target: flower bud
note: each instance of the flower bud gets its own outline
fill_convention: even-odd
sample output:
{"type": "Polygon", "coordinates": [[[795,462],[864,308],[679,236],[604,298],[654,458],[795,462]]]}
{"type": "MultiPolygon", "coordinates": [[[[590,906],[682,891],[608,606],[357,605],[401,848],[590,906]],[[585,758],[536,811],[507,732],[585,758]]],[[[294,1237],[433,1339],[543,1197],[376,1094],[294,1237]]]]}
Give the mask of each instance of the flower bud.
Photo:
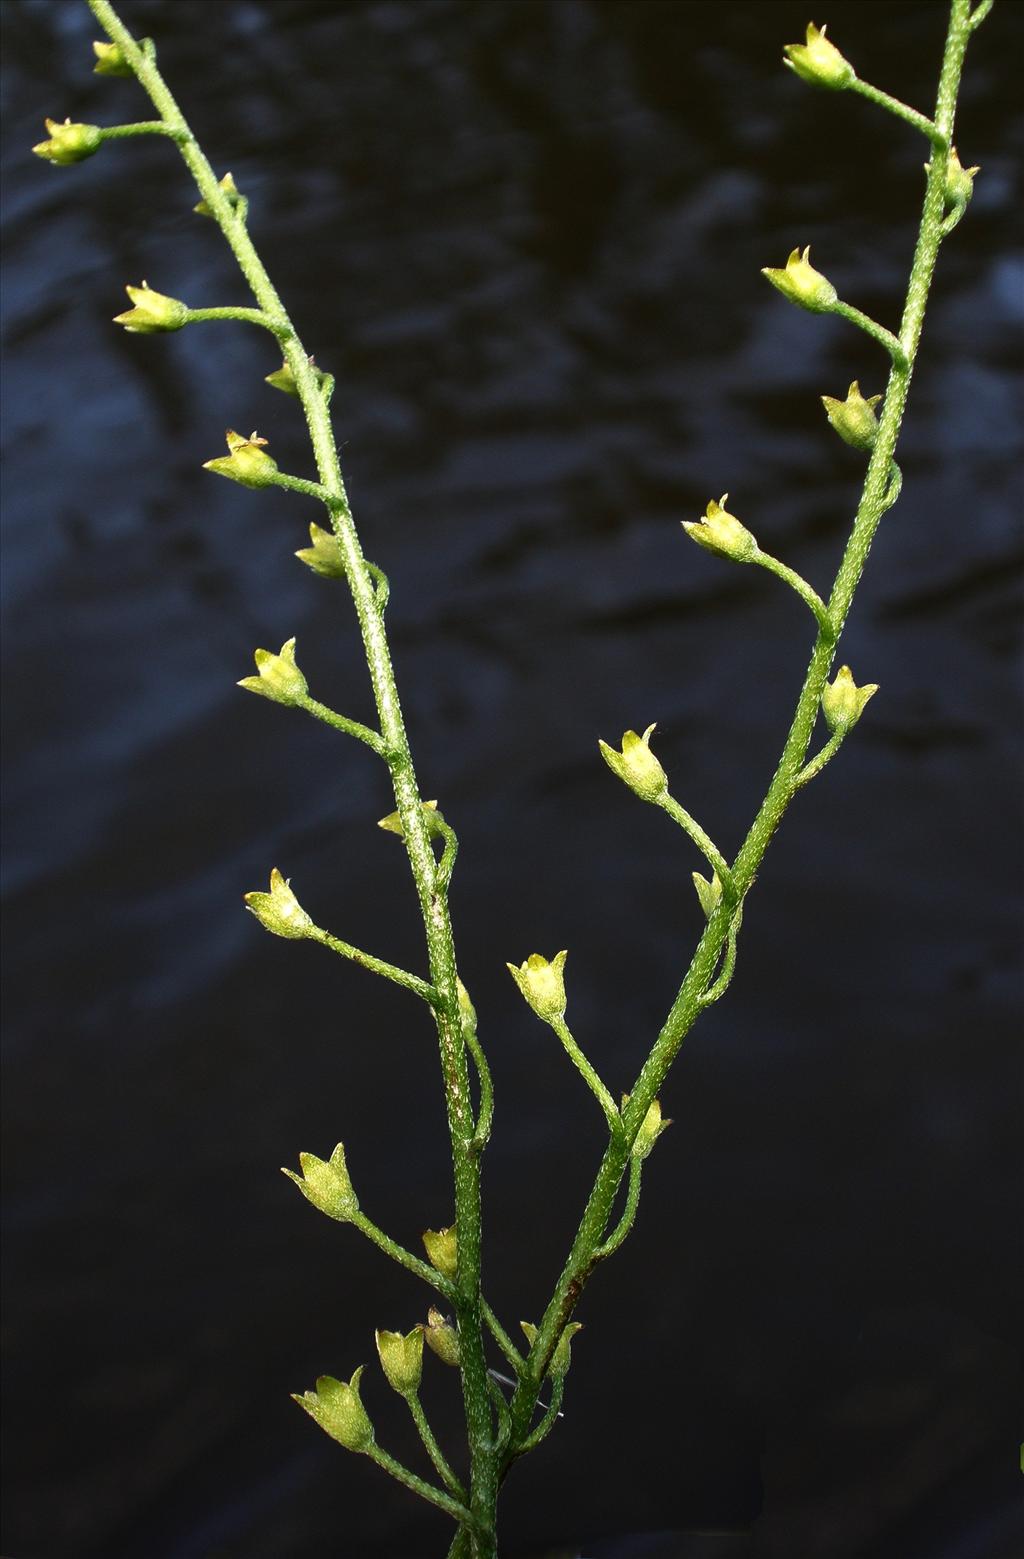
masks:
{"type": "Polygon", "coordinates": [[[818,28],[811,22],[806,29],[806,44],[784,45],[784,63],[803,80],[811,84],[834,90],[844,90],[855,78],[855,71],[850,63],[825,35],[826,27],[818,28]]]}
{"type": "Polygon", "coordinates": [[[309,1202],[333,1220],[350,1223],[359,1210],[359,1205],[348,1174],[343,1144],[339,1143],[332,1153],[330,1160],[326,1162],[312,1154],[300,1153],[301,1175],[282,1167],[282,1172],[295,1183],[309,1202]]]}
{"type": "MultiPolygon", "coordinates": [[[[568,1372],[571,1362],[571,1338],[582,1329],[582,1323],[572,1322],[565,1327],[553,1353],[546,1372],[553,1380],[562,1380],[568,1372]]],[[[538,1335],[538,1328],[531,1323],[521,1321],[520,1326],[532,1348],[538,1335]]]]}
{"type": "MultiPolygon", "coordinates": [[[[224,194],[233,212],[240,212],[244,216],[248,206],[248,201],[237,188],[232,174],[229,170],[219,181],[219,188],[224,194]]],[[[213,213],[206,199],[202,200],[192,208],[195,213],[208,217],[212,217],[213,213]]]]}
{"type": "Polygon", "coordinates": [[[353,1452],[365,1452],[374,1442],[374,1430],[359,1397],[359,1383],[364,1366],[360,1366],[354,1373],[349,1384],[328,1376],[318,1377],[314,1390],[291,1396],[334,1440],[353,1452]]]}
{"type": "Polygon", "coordinates": [[[452,1367],[458,1367],[461,1360],[461,1351],[457,1329],[434,1307],[429,1310],[427,1323],[418,1323],[418,1328],[427,1344],[443,1363],[452,1367]]]}
{"type": "Polygon", "coordinates": [[[276,655],[260,647],[253,653],[259,675],[240,679],[237,685],[286,705],[296,705],[306,697],[308,690],[307,681],[295,663],[295,638],[293,637],[282,646],[280,653],[276,655]]]}
{"type": "Polygon", "coordinates": [[[540,954],[532,954],[518,967],[508,962],[507,966],[525,1000],[538,1017],[549,1023],[563,1017],[567,1005],[563,971],[568,951],[562,950],[550,962],[540,954]]]}
{"type": "Polygon", "coordinates": [[[451,1226],[439,1231],[427,1230],[423,1232],[421,1238],[431,1265],[445,1277],[454,1281],[457,1269],[457,1244],[455,1227],[451,1226]]]}
{"type": "MultiPolygon", "coordinates": [[[[660,1101],[655,1099],[649,1108],[632,1146],[631,1157],[643,1161],[648,1157],[660,1135],[672,1124],[671,1120],[662,1118],[660,1101]]],[[[623,1095],[623,1108],[628,1101],[629,1095],[623,1095]]]]}
{"type": "Polygon", "coordinates": [[[751,561],[758,553],[758,545],[754,536],[736,517],[725,510],[724,505],[728,497],[726,492],[718,502],[709,501],[704,519],[697,522],[682,522],[684,529],[691,538],[704,548],[720,556],[744,563],[751,561]]]}
{"type": "Polygon", "coordinates": [[[417,1325],[406,1335],[379,1329],[375,1334],[377,1348],[382,1368],[389,1383],[395,1392],[406,1398],[416,1396],[420,1385],[422,1372],[424,1333],[417,1325]]]}
{"type": "Polygon", "coordinates": [[[44,122],[48,133],[48,139],[32,147],[33,153],[55,165],[70,165],[84,160],[97,152],[103,142],[103,133],[99,127],[91,124],[73,123],[68,118],[62,123],[47,118],[44,122]]]}
{"type": "Polygon", "coordinates": [[[845,733],[857,723],[867,702],[878,690],[878,684],[869,684],[858,687],[854,682],[849,666],[843,665],[832,683],[825,686],[821,698],[822,711],[831,731],[845,733]]]}
{"type": "Polygon", "coordinates": [[[457,979],[457,991],[459,1011],[463,1032],[471,1037],[477,1033],[477,1014],[467,989],[461,979],[457,979]]]}
{"type": "Polygon", "coordinates": [[[651,802],[658,800],[667,790],[667,777],[661,764],[649,747],[649,742],[656,725],[652,723],[640,737],[632,729],[623,734],[621,751],[617,751],[599,739],[599,750],[612,771],[642,799],[651,802]]]}
{"type": "Polygon", "coordinates": [[[980,171],[980,164],[965,170],[961,164],[955,147],[951,147],[947,163],[944,194],[947,204],[956,205],[966,205],[972,197],[974,176],[980,171]]]}
{"type": "Polygon", "coordinates": [[[323,577],[332,578],[346,578],[346,571],[340,542],[337,537],[314,522],[310,526],[311,547],[297,550],[295,556],[315,573],[323,577]]]}
{"type": "Polygon", "coordinates": [[[179,330],[188,322],[189,309],[185,303],[150,289],[147,282],[143,281],[141,288],[126,286],[126,291],[133,305],[132,309],[115,316],[113,322],[120,324],[128,333],[161,333],[179,330]]]}
{"type": "Polygon", "coordinates": [[[875,443],[878,429],[877,418],[873,408],[882,400],[881,394],[865,399],[861,394],[858,381],[853,381],[849,388],[847,398],[843,401],[827,396],[820,397],[829,422],[847,445],[863,450],[870,450],[875,443]]]}
{"type": "Polygon", "coordinates": [[[270,893],[251,892],[244,895],[246,906],[260,921],[265,928],[274,934],[289,938],[304,938],[310,934],[313,924],[307,913],[302,909],[288,883],[274,867],[270,877],[270,893]]]}
{"type": "Polygon", "coordinates": [[[255,432],[247,440],[229,428],[225,436],[230,455],[221,457],[205,462],[203,468],[226,477],[254,489],[271,485],[278,468],[276,462],[264,450],[267,440],[258,436],[255,432]]]}
{"type": "MultiPolygon", "coordinates": [[[[294,397],[299,398],[299,389],[291,367],[286,361],[280,369],[273,372],[265,377],[265,382],[275,388],[294,397]]],[[[324,386],[331,376],[324,371],[316,367],[314,360],[311,356],[308,361],[318,388],[322,391],[324,386]]]]}
{"type": "MultiPolygon", "coordinates": [[[[92,47],[97,59],[93,72],[102,76],[130,78],[135,74],[132,67],[124,55],[119,45],[112,42],[94,41],[92,47]]],[[[155,44],[151,38],[144,38],[139,41],[139,47],[147,60],[154,61],[156,53],[155,44]]]]}
{"type": "MultiPolygon", "coordinates": [[[[421,803],[424,819],[429,837],[435,837],[443,833],[445,825],[443,815],[437,810],[438,802],[434,799],[421,803]]],[[[379,821],[377,826],[385,831],[392,832],[404,839],[404,830],[399,812],[395,811],[379,821]]]]}
{"type": "Polygon", "coordinates": [[[784,269],[772,268],[762,268],[762,274],[791,302],[813,312],[828,312],[837,301],[838,295],[834,286],[820,273],[811,266],[808,260],[809,250],[808,245],[801,254],[798,247],[791,252],[784,269]]]}
{"type": "Polygon", "coordinates": [[[713,873],[710,881],[697,871],[691,874],[702,911],[709,920],[718,907],[722,896],[722,886],[717,873],[713,873]]]}

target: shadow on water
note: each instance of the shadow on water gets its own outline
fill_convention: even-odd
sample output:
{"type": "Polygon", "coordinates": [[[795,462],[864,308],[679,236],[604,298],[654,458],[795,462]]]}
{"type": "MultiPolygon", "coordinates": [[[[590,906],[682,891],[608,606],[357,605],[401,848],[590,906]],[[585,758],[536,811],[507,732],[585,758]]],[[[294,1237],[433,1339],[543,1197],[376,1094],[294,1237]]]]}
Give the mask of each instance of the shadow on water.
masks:
{"type": "MultiPolygon", "coordinates": [[[[675,792],[733,849],[770,775],[810,643],[798,602],[684,544],[678,526],[724,490],[757,533],[821,587],[837,563],[858,485],[859,457],[829,437],[816,396],[883,387],[877,352],[854,331],[789,310],[756,276],[799,241],[857,305],[894,320],[916,229],[922,145],[865,103],[802,90],[777,61],[808,18],[791,0],[275,0],[125,0],[213,159],[251,198],[251,229],[306,341],[337,378],[336,425],[365,547],[390,573],[392,642],[425,793],[439,796],[463,843],[452,895],[462,970],[481,1014],[500,1102],[487,1168],[487,1287],[505,1320],[538,1316],[600,1153],[599,1123],[548,1033],[522,1012],[503,961],[568,945],[574,1027],[612,1088],[629,1086],[699,931],[687,851],[608,777],[594,743],[655,719],[675,792]]],[[[235,693],[254,649],[295,635],[316,693],[361,720],[372,715],[356,633],[342,595],[291,561],[312,516],[300,500],[238,491],[202,473],[228,425],[266,433],[283,469],[311,471],[300,416],[262,381],[276,365],[258,331],[207,325],[164,340],[126,337],[108,322],[140,279],[197,305],[248,300],[166,144],[125,143],[70,171],[28,157],[45,113],[110,123],[139,111],[134,86],[89,74],[91,19],[69,0],[7,0],[5,26],[6,343],[7,1491],[4,1550],[19,1559],[418,1559],[445,1551],[445,1525],[301,1423],[287,1394],[372,1356],[372,1328],[413,1325],[424,1301],[410,1279],[300,1205],[275,1166],[344,1138],[362,1203],[406,1244],[450,1219],[441,1110],[427,1025],[407,997],[309,949],[266,943],[238,904],[278,864],[322,922],[396,962],[422,967],[417,919],[398,846],[372,826],[393,805],[370,755],[235,693]]],[[[970,213],[944,252],[901,448],[905,493],[877,541],[844,650],[859,678],[883,685],[854,741],[794,810],[751,898],[736,984],[689,1041],[664,1098],[676,1124],[653,1161],[631,1246],[587,1292],[563,1426],[512,1481],[504,1521],[509,1555],[564,1549],[596,1559],[726,1559],[740,1538],[702,1549],[697,1531],[753,1530],[745,1551],[772,1559],[1007,1559],[1014,1550],[1020,1289],[1011,1251],[1019,1208],[1019,965],[1014,884],[1021,843],[1014,669],[1020,606],[1018,362],[1021,114],[1012,92],[1023,12],[1000,3],[972,46],[958,135],[965,162],[984,165],[970,213]]],[[[925,107],[933,91],[943,7],[835,0],[826,21],[865,76],[925,107]]],[[[380,1440],[408,1461],[418,1456],[399,1406],[367,1378],[380,1440]]],[[[459,1421],[453,1381],[430,1379],[431,1412],[449,1444],[459,1421]]]]}

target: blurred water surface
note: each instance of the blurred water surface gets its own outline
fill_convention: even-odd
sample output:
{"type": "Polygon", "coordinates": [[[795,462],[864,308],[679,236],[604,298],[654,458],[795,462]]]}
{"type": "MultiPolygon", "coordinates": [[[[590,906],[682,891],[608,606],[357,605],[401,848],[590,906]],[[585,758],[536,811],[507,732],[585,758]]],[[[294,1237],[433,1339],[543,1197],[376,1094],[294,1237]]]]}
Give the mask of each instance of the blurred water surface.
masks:
{"type": "MultiPolygon", "coordinates": [[[[339,381],[332,407],[365,548],[391,575],[390,632],[422,782],[461,833],[452,909],[500,1100],[487,1171],[487,1290],[508,1324],[540,1314],[601,1151],[599,1118],[548,1032],[523,1010],[503,961],[568,946],[573,1027],[613,1090],[630,1086],[700,932],[686,843],[611,780],[594,743],[655,719],[674,790],[728,850],[735,849],[771,774],[811,642],[806,611],[780,585],[697,552],[678,529],[723,491],[761,540],[825,590],[848,530],[861,461],[828,433],[816,396],[884,386],[878,350],[848,327],[791,311],[756,275],[803,243],[847,298],[895,325],[918,218],[924,142],[864,102],[805,90],[777,61],[808,20],[796,0],[222,0],[126,0],[210,156],[250,196],[252,232],[308,346],[339,381]]],[[[50,169],[27,155],[45,113],[108,123],[146,114],[134,85],[90,75],[92,19],[71,0],[7,0],[5,27],[6,393],[7,1501],[4,1549],[14,1559],[413,1559],[445,1552],[445,1524],[301,1422],[286,1393],[371,1358],[373,1326],[410,1327],[425,1303],[413,1281],[300,1203],[275,1166],[344,1138],[363,1206],[407,1244],[451,1217],[430,1025],[411,999],[312,949],[269,942],[238,906],[277,863],[319,921],[387,958],[421,968],[420,933],[400,847],[373,825],[393,804],[370,754],[234,689],[253,652],[293,635],[316,695],[360,719],[372,713],[348,598],[291,561],[315,513],[298,498],[244,492],[203,473],[227,426],[264,432],[283,469],[313,474],[298,409],[262,382],[277,363],[260,331],[210,324],[165,339],[126,337],[108,322],[140,279],[197,306],[250,300],[170,147],[155,140],[116,145],[77,169],[50,169]]],[[[877,539],[843,653],[881,691],[839,760],[794,807],[749,904],[736,983],[690,1038],[664,1096],[675,1125],[657,1151],[631,1245],[587,1290],[563,1426],[509,1484],[504,1527],[509,1555],[668,1529],[749,1527],[766,1559],[1006,1559],[1013,1552],[1020,1364],[1019,762],[1021,111],[1012,91],[1024,12],[1002,1],[971,44],[958,137],[964,163],[984,165],[968,217],[944,250],[900,452],[906,489],[877,539]]],[[[864,76],[926,109],[933,93],[945,7],[835,1],[825,21],[864,76]]],[[[416,1460],[398,1404],[368,1375],[367,1398],[384,1444],[416,1460]]],[[[443,1438],[458,1425],[453,1381],[431,1377],[428,1396],[443,1438]]]]}

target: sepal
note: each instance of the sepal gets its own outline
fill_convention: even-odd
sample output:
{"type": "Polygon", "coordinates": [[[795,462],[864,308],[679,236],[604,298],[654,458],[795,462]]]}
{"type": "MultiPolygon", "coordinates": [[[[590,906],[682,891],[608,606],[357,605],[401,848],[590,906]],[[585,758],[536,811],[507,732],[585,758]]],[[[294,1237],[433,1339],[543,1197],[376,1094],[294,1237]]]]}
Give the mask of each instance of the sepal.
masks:
{"type": "Polygon", "coordinates": [[[850,85],[856,74],[852,65],[826,36],[826,27],[818,28],[812,22],[807,26],[805,43],[784,45],[784,64],[802,79],[810,84],[833,90],[842,90],[850,85]]]}
{"type": "Polygon", "coordinates": [[[314,1390],[292,1395],[293,1399],[311,1416],[328,1435],[349,1450],[359,1453],[366,1452],[374,1443],[374,1430],[359,1396],[360,1379],[364,1366],[359,1366],[347,1384],[329,1376],[318,1377],[314,1390]]]}
{"type": "Polygon", "coordinates": [[[643,800],[651,802],[657,801],[667,790],[667,777],[661,763],[650,750],[649,743],[656,726],[653,722],[641,736],[631,729],[623,734],[621,750],[617,751],[602,740],[598,743],[601,754],[612,771],[643,800]]]}
{"type": "Polygon", "coordinates": [[[255,431],[247,440],[230,428],[225,435],[230,455],[205,462],[203,468],[238,482],[247,487],[254,489],[272,485],[278,468],[275,460],[264,452],[267,439],[259,437],[255,431]]]}
{"type": "Polygon", "coordinates": [[[858,687],[855,683],[849,666],[843,665],[832,683],[825,686],[821,696],[821,703],[824,717],[831,731],[845,734],[857,723],[868,701],[878,690],[879,684],[868,684],[858,687]]]}
{"type": "Polygon", "coordinates": [[[550,962],[540,954],[531,954],[519,967],[508,962],[507,966],[523,997],[538,1017],[549,1023],[562,1018],[566,1009],[567,1001],[564,982],[564,967],[568,951],[562,950],[550,962]]]}
{"type": "Polygon", "coordinates": [[[722,884],[716,871],[709,880],[700,873],[695,871],[691,874],[695,890],[706,918],[710,919],[719,906],[722,896],[722,884]]]}
{"type": "Polygon", "coordinates": [[[73,123],[68,119],[61,123],[48,118],[44,121],[48,134],[48,139],[32,147],[33,153],[52,164],[62,166],[74,164],[86,159],[98,152],[103,140],[103,133],[100,127],[91,124],[73,123]]]}
{"type": "Polygon", "coordinates": [[[312,920],[302,908],[290,887],[277,868],[271,871],[269,892],[249,892],[244,895],[246,906],[269,932],[283,937],[297,939],[307,937],[314,928],[312,920]]]}
{"type": "Polygon", "coordinates": [[[427,1323],[418,1323],[418,1327],[428,1347],[449,1367],[459,1367],[461,1360],[461,1351],[457,1329],[433,1306],[428,1313],[427,1323]]]}
{"type": "MultiPolygon", "coordinates": [[[[232,174],[229,170],[219,181],[219,187],[227,200],[233,212],[244,217],[248,208],[248,199],[238,190],[232,174]]],[[[204,198],[192,208],[194,212],[203,216],[213,218],[213,213],[206,200],[204,198]]]]}
{"type": "MultiPolygon", "coordinates": [[[[563,1380],[571,1366],[571,1342],[574,1335],[583,1329],[582,1323],[571,1322],[564,1329],[554,1350],[546,1373],[553,1380],[563,1380]]],[[[538,1328],[530,1322],[521,1321],[520,1326],[532,1348],[538,1335],[538,1328]]]]}
{"type": "Polygon", "coordinates": [[[429,1230],[423,1231],[421,1238],[431,1265],[444,1276],[450,1280],[455,1281],[457,1269],[457,1243],[455,1226],[450,1226],[439,1231],[429,1230]]]}
{"type": "Polygon", "coordinates": [[[237,685],[245,689],[286,705],[297,705],[308,695],[308,686],[304,676],[296,665],[295,654],[296,639],[292,637],[283,645],[278,655],[260,648],[253,653],[259,675],[240,679],[237,685]]]}
{"type": "Polygon", "coordinates": [[[784,268],[762,268],[762,274],[791,302],[812,312],[828,312],[838,300],[837,291],[827,278],[811,266],[808,259],[810,246],[806,246],[801,254],[799,247],[793,249],[784,268]]]}
{"type": "Polygon", "coordinates": [[[758,544],[752,533],[733,515],[723,508],[728,498],[727,492],[717,502],[713,500],[708,503],[704,519],[694,522],[682,522],[684,529],[691,538],[701,546],[717,555],[742,563],[751,562],[758,553],[758,544]]]}
{"type": "Polygon", "coordinates": [[[422,1329],[416,1326],[406,1335],[379,1329],[374,1333],[381,1366],[389,1384],[396,1393],[407,1398],[415,1396],[419,1389],[422,1373],[424,1335],[422,1329]]]}
{"type": "Polygon", "coordinates": [[[864,398],[855,379],[850,385],[846,399],[842,401],[829,396],[822,396],[821,399],[828,421],[845,443],[860,450],[870,450],[875,442],[878,430],[877,417],[874,408],[883,398],[880,394],[864,398]]]}
{"type": "Polygon", "coordinates": [[[128,285],[125,289],[134,307],[114,317],[114,322],[120,324],[128,333],[162,333],[176,331],[188,323],[189,309],[184,302],[151,289],[145,280],[139,288],[128,285]]]}

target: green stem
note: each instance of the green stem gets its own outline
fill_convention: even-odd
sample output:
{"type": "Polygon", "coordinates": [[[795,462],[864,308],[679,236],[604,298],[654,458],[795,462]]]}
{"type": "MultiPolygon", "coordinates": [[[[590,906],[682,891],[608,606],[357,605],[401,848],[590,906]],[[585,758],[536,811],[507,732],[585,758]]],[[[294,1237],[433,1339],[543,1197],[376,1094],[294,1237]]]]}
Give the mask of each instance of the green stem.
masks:
{"type": "Polygon", "coordinates": [[[550,1019],[550,1025],[561,1041],[567,1053],[596,1098],[604,1114],[611,1133],[615,1135],[620,1131],[621,1121],[618,1109],[611,1094],[573,1037],[563,1017],[558,1017],[550,1019]]]}
{"type": "MultiPolygon", "coordinates": [[[[942,237],[945,170],[933,157],[901,324],[898,357],[894,354],[885,400],[852,531],[836,576],[828,607],[834,635],[818,634],[781,758],[764,800],[732,867],[734,886],[741,898],[750,886],[774,834],[795,794],[836,646],[888,497],[893,456],[907,399],[931,282],[942,237]]],[[[703,996],[729,936],[734,913],[724,899],[707,923],[684,981],[622,1113],[622,1131],[608,1144],[578,1230],[512,1399],[513,1441],[524,1434],[532,1416],[544,1372],[590,1274],[635,1137],[703,1003],[703,996]]],[[[935,123],[946,144],[951,142],[958,87],[968,38],[968,0],[952,0],[939,84],[935,123]]]]}
{"type": "Polygon", "coordinates": [[[846,734],[846,729],[839,729],[834,732],[815,757],[808,762],[798,774],[796,783],[801,788],[818,775],[836,753],[841,745],[846,734]]]}
{"type": "Polygon", "coordinates": [[[316,700],[307,695],[298,701],[296,706],[340,732],[351,736],[363,742],[381,757],[385,756],[384,742],[379,733],[355,721],[342,716],[316,700]]]}
{"type": "Polygon", "coordinates": [[[738,933],[742,922],[742,907],[737,910],[729,930],[726,948],[717,976],[701,996],[700,1011],[720,999],[731,982],[735,971],[737,952],[738,933]]]}
{"type": "Polygon", "coordinates": [[[612,1233],[598,1248],[595,1254],[600,1260],[605,1260],[621,1246],[629,1233],[635,1220],[641,1190],[642,1170],[643,1161],[638,1157],[630,1157],[629,1174],[625,1207],[618,1223],[612,1233]]]}
{"type": "Polygon", "coordinates": [[[827,633],[831,631],[831,624],[826,606],[818,594],[800,575],[777,559],[758,548],[751,561],[758,564],[789,585],[800,597],[810,609],[823,632],[827,633]]]}
{"type": "Polygon", "coordinates": [[[317,941],[343,957],[411,991],[434,1008],[437,1001],[437,991],[427,982],[413,974],[365,952],[335,937],[320,927],[313,927],[307,934],[307,939],[317,941]]]}
{"type": "MultiPolygon", "coordinates": [[[[333,504],[340,509],[343,507],[337,495],[331,494],[328,489],[317,483],[285,473],[277,471],[267,479],[266,484],[312,497],[330,509],[333,504]]],[[[364,564],[368,569],[372,566],[363,559],[364,564]]]]}
{"type": "Polygon", "coordinates": [[[538,1425],[522,1439],[513,1445],[509,1454],[518,1458],[535,1449],[553,1428],[559,1416],[564,1392],[564,1376],[552,1381],[551,1401],[538,1425]]]}
{"type": "Polygon", "coordinates": [[[443,1454],[432,1430],[426,1418],[424,1410],[418,1396],[413,1393],[405,1398],[425,1448],[438,1474],[451,1493],[460,1501],[465,1502],[467,1498],[466,1491],[443,1454]]]}
{"type": "Polygon", "coordinates": [[[972,32],[989,14],[994,4],[994,0],[980,0],[980,2],[970,14],[967,24],[968,30],[972,32]]]}
{"type": "Polygon", "coordinates": [[[452,1284],[436,1269],[393,1240],[361,1212],[357,1212],[348,1221],[391,1259],[432,1287],[450,1302],[455,1298],[452,1284]]]}
{"type": "Polygon", "coordinates": [[[478,1114],[472,1144],[474,1151],[479,1154],[485,1148],[491,1133],[494,1109],[494,1094],[492,1077],[485,1054],[475,1031],[465,1033],[465,1041],[478,1075],[480,1094],[478,1114]]]}
{"type": "Polygon", "coordinates": [[[486,1301],[482,1301],[482,1315],[484,1321],[506,1359],[517,1374],[522,1369],[523,1359],[508,1333],[504,1329],[490,1306],[486,1301]]]}
{"type": "Polygon", "coordinates": [[[151,134],[164,135],[174,139],[178,137],[179,131],[163,121],[143,121],[100,128],[103,141],[151,134]]]}
{"type": "Polygon", "coordinates": [[[666,791],[654,802],[678,823],[696,845],[718,876],[725,897],[730,898],[734,896],[732,873],[726,860],[705,831],[687,811],[666,791]]]}
{"type": "Polygon", "coordinates": [[[870,84],[855,76],[848,88],[904,120],[925,135],[932,144],[940,146],[947,144],[944,138],[934,122],[913,108],[870,84]]]}
{"type": "Polygon", "coordinates": [[[429,959],[453,1163],[458,1257],[454,1302],[460,1332],[462,1385],[470,1453],[475,1559],[491,1559],[496,1550],[494,1533],[497,1475],[480,1307],[481,1208],[480,1201],[480,1156],[473,1145],[475,1131],[466,1050],[458,1008],[456,962],[446,895],[440,889],[373,576],[364,558],[347,499],[328,409],[306,352],[244,224],[238,222],[224,191],[154,62],[147,58],[108,0],[86,0],[109,39],[116,42],[174,138],[202,196],[231,249],[261,311],[282,323],[280,342],[304,410],[332,528],[339,541],[361,633],[382,734],[388,753],[394,794],[422,916],[429,959]]]}
{"type": "Polygon", "coordinates": [[[396,1480],[461,1523],[465,1524],[471,1521],[470,1511],[465,1505],[429,1484],[408,1469],[374,1443],[369,1446],[365,1454],[396,1480]]]}
{"type": "Polygon", "coordinates": [[[880,344],[890,355],[896,365],[906,369],[907,364],[903,347],[899,338],[861,311],[838,299],[826,312],[843,318],[857,326],[880,344]]]}
{"type": "Polygon", "coordinates": [[[233,306],[225,306],[197,309],[188,309],[187,323],[194,323],[216,321],[229,321],[251,323],[260,326],[281,339],[283,333],[290,330],[290,326],[280,319],[271,317],[261,309],[233,306]]]}

